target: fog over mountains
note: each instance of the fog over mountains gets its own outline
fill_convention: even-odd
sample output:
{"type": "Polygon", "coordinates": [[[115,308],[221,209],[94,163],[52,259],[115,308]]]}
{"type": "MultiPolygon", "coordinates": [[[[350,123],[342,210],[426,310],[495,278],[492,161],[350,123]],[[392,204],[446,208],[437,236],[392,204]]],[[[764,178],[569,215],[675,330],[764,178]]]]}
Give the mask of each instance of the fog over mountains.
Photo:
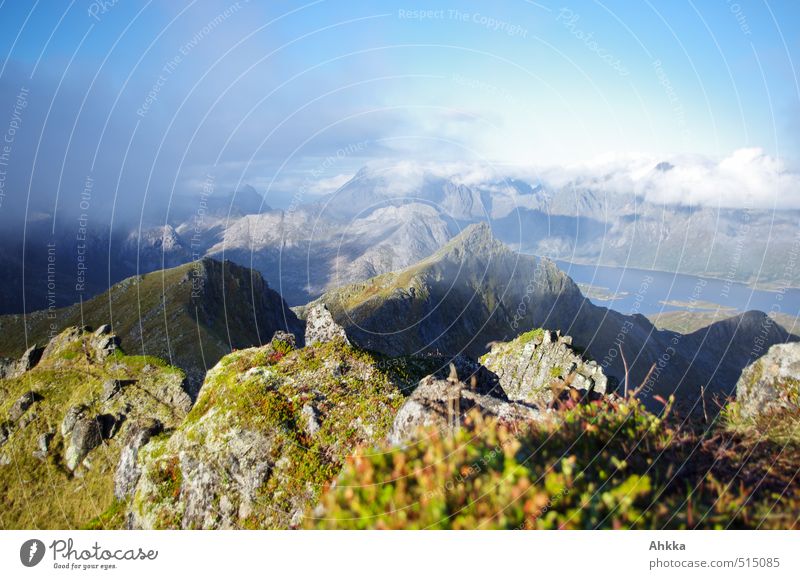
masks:
{"type": "Polygon", "coordinates": [[[142,226],[111,227],[93,220],[82,236],[74,216],[57,218],[54,229],[51,217],[28,221],[24,249],[17,232],[9,232],[0,257],[7,271],[17,272],[3,290],[4,314],[23,311],[22,295],[26,296],[26,311],[48,307],[48,282],[56,283],[55,305],[65,305],[96,295],[127,276],[178,265],[206,255],[220,257],[259,270],[292,306],[307,303],[327,290],[409,266],[431,255],[471,223],[488,222],[495,236],[516,251],[574,262],[678,272],[775,287],[796,287],[800,282],[800,272],[793,268],[799,244],[796,232],[800,213],[797,209],[730,208],[653,202],[650,186],[681,167],[665,161],[653,165],[625,192],[618,173],[567,180],[544,174],[541,179],[502,177],[498,168],[489,172],[411,163],[377,164],[364,167],[336,191],[320,198],[297,198],[286,208],[271,208],[256,190],[246,185],[234,193],[200,193],[197,198],[175,197],[168,207],[141,213],[142,226]],[[78,272],[74,266],[80,250],[84,252],[85,270],[78,272]]]}

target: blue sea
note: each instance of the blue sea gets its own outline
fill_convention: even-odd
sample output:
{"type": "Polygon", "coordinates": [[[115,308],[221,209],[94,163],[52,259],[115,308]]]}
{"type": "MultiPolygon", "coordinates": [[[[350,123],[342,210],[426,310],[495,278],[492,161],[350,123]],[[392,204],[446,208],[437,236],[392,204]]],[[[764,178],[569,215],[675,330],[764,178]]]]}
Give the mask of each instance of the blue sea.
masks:
{"type": "Polygon", "coordinates": [[[627,314],[640,313],[646,315],[662,312],[688,309],[676,302],[691,303],[696,311],[714,311],[718,309],[731,310],[731,315],[749,310],[789,314],[796,317],[800,315],[800,289],[785,289],[781,291],[755,289],[747,285],[726,280],[630,268],[584,265],[556,261],[559,267],[584,289],[585,285],[593,286],[601,296],[589,297],[593,303],[627,314]]]}

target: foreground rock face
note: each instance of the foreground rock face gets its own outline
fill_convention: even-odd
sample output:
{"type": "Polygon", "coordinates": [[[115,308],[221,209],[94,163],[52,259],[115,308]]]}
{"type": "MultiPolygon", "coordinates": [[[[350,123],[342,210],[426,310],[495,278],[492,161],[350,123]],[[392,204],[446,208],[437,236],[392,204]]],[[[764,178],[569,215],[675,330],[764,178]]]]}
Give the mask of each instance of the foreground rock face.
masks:
{"type": "Polygon", "coordinates": [[[464,383],[456,378],[444,379],[428,376],[421,381],[416,389],[403,405],[396,415],[389,438],[390,444],[399,445],[413,440],[423,428],[433,427],[445,432],[457,430],[468,413],[476,411],[485,417],[493,417],[504,423],[510,424],[543,420],[547,414],[534,407],[521,403],[511,402],[501,396],[502,392],[495,390],[496,396],[481,394],[476,391],[474,384],[464,383]]]}
{"type": "Polygon", "coordinates": [[[501,423],[514,424],[547,420],[550,414],[549,410],[557,400],[597,399],[608,391],[608,379],[596,363],[586,360],[571,348],[571,338],[544,330],[536,330],[522,335],[512,342],[491,344],[491,352],[481,358],[481,364],[463,356],[456,357],[450,367],[450,375],[446,378],[440,373],[422,380],[397,414],[389,440],[391,444],[397,445],[413,440],[421,429],[434,427],[444,431],[457,429],[469,412],[476,411],[482,416],[498,419],[501,423]]]}
{"type": "Polygon", "coordinates": [[[490,352],[481,358],[481,362],[491,371],[497,375],[501,386],[510,399],[545,407],[553,403],[560,386],[565,385],[585,393],[606,394],[610,390],[609,381],[602,369],[596,362],[586,360],[572,348],[572,339],[546,330],[535,330],[526,333],[510,342],[493,344],[490,352]]]}
{"type": "Polygon", "coordinates": [[[129,429],[121,452],[114,479],[114,494],[117,499],[124,500],[130,497],[133,493],[141,475],[141,470],[137,464],[139,451],[142,447],[150,441],[152,437],[158,434],[163,430],[163,426],[159,421],[152,419],[146,419],[134,425],[129,429]]]}
{"type": "Polygon", "coordinates": [[[44,349],[34,345],[27,349],[20,358],[19,360],[10,360],[6,359],[0,360],[0,379],[8,379],[17,377],[36,366],[40,360],[44,349]]]}
{"type": "MultiPolygon", "coordinates": [[[[184,389],[185,377],[182,372],[154,358],[126,356],[120,349],[117,337],[106,327],[94,332],[87,328],[72,327],[54,337],[42,351],[39,359],[20,375],[0,379],[0,508],[3,513],[3,525],[12,528],[76,528],[99,516],[112,504],[116,469],[127,440],[135,436],[142,421],[154,421],[173,429],[183,420],[191,406],[191,400],[184,389]],[[25,484],[20,484],[20,473],[24,473],[25,484]]],[[[127,478],[129,487],[137,474],[134,469],[127,478]]]]}
{"type": "Polygon", "coordinates": [[[347,336],[343,327],[336,323],[327,307],[324,303],[318,303],[309,308],[306,314],[305,344],[310,345],[330,342],[334,340],[341,340],[349,344],[347,336]]]}
{"type": "Polygon", "coordinates": [[[306,508],[315,501],[322,486],[336,475],[347,456],[363,445],[371,446],[385,439],[402,396],[378,360],[338,339],[293,350],[284,336],[265,346],[238,351],[225,357],[209,372],[192,412],[170,438],[153,440],[138,450],[137,468],[142,472],[133,492],[127,526],[135,528],[285,528],[299,525],[306,508]]]}
{"type": "Polygon", "coordinates": [[[796,408],[800,402],[800,342],[772,346],[766,354],[744,370],[736,385],[736,399],[741,417],[747,419],[779,409],[796,408]]]}

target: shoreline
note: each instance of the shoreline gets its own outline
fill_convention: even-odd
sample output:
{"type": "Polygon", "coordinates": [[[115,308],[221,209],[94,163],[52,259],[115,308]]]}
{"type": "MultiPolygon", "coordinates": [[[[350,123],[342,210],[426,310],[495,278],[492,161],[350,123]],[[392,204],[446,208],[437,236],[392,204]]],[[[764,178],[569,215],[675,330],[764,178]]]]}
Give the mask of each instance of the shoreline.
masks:
{"type": "Polygon", "coordinates": [[[653,273],[669,275],[678,275],[734,284],[746,287],[753,290],[775,293],[780,293],[785,290],[800,290],[800,281],[795,285],[788,284],[782,285],[777,282],[760,282],[736,280],[730,280],[726,278],[707,274],[703,274],[683,272],[678,272],[656,269],[652,269],[636,266],[614,265],[603,263],[593,262],[586,260],[569,260],[534,254],[526,254],[538,257],[544,257],[558,263],[564,263],[578,266],[633,270],[648,273],[653,273]]]}

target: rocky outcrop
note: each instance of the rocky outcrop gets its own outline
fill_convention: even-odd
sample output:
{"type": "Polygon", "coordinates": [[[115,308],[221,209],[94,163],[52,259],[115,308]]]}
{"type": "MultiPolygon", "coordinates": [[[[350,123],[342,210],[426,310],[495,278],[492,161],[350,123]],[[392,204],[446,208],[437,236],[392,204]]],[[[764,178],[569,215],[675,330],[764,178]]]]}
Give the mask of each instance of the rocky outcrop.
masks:
{"type": "Polygon", "coordinates": [[[4,447],[0,460],[0,494],[10,498],[4,504],[4,524],[10,527],[80,527],[112,503],[115,489],[122,495],[136,485],[136,453],[154,431],[146,426],[154,422],[167,428],[175,428],[182,422],[191,407],[191,400],[184,388],[185,376],[181,371],[153,358],[126,355],[108,326],[95,332],[87,328],[71,327],[49,341],[37,363],[20,375],[0,380],[0,446],[4,447]],[[24,475],[24,491],[20,486],[20,473],[24,475]],[[60,509],[51,508],[57,501],[60,509]]]}
{"type": "Polygon", "coordinates": [[[491,371],[497,375],[501,386],[510,399],[545,407],[552,404],[560,389],[567,386],[584,393],[604,394],[609,391],[609,381],[602,369],[596,362],[585,359],[572,348],[572,338],[546,330],[535,330],[526,333],[511,342],[491,344],[491,351],[481,358],[481,362],[491,371]]]}
{"type": "Polygon", "coordinates": [[[135,489],[142,471],[137,465],[139,450],[150,441],[152,437],[158,434],[163,430],[163,426],[158,420],[147,419],[141,421],[130,428],[124,441],[114,479],[114,494],[117,499],[122,500],[129,498],[135,489]]]}
{"type": "Polygon", "coordinates": [[[102,363],[120,347],[121,341],[111,330],[111,326],[106,324],[93,331],[89,326],[78,327],[69,327],[49,341],[46,347],[42,349],[41,360],[49,360],[51,364],[60,361],[65,365],[79,357],[91,363],[102,363]]]}
{"type": "Polygon", "coordinates": [[[65,462],[67,467],[73,472],[92,450],[100,445],[103,439],[101,424],[96,418],[91,419],[79,419],[75,424],[70,436],[69,445],[65,454],[65,462]]]}
{"type": "Polygon", "coordinates": [[[65,438],[72,433],[76,423],[83,417],[86,410],[85,405],[75,405],[69,407],[62,418],[61,425],[61,434],[65,438]]]}
{"type": "Polygon", "coordinates": [[[55,435],[54,431],[48,431],[38,436],[37,443],[37,450],[33,452],[33,456],[41,460],[45,460],[49,452],[50,448],[50,444],[55,435]]]}
{"type": "Polygon", "coordinates": [[[36,411],[30,409],[43,398],[37,391],[27,391],[17,398],[9,408],[6,415],[6,419],[0,422],[0,447],[4,446],[11,438],[16,431],[25,429],[28,425],[37,418],[36,411]]]}
{"type": "MultiPolygon", "coordinates": [[[[287,341],[277,339],[262,347],[237,351],[222,359],[208,374],[196,404],[185,421],[167,438],[155,439],[138,450],[137,466],[141,472],[132,495],[128,524],[132,528],[283,528],[299,525],[306,508],[314,502],[322,486],[335,476],[347,456],[362,445],[373,445],[385,439],[402,396],[376,358],[337,339],[325,343],[315,342],[301,349],[287,349],[287,341]]],[[[126,460],[125,474],[119,476],[127,481],[136,476],[130,462],[126,460]]]]}
{"type": "Polygon", "coordinates": [[[40,395],[33,391],[28,391],[18,398],[11,407],[8,413],[8,418],[10,422],[15,423],[19,422],[22,417],[26,412],[37,400],[41,399],[40,395]]]}
{"type": "Polygon", "coordinates": [[[752,418],[782,409],[797,409],[800,404],[800,342],[772,346],[765,355],[744,369],[736,387],[736,400],[740,416],[745,419],[752,418]]]}
{"type": "Polygon", "coordinates": [[[116,335],[112,334],[110,325],[105,324],[101,326],[92,334],[91,345],[97,359],[102,360],[115,352],[122,342],[116,335]]]}
{"type": "Polygon", "coordinates": [[[477,412],[484,417],[493,417],[503,423],[512,424],[541,420],[547,415],[535,407],[520,403],[509,401],[501,397],[481,394],[475,391],[470,385],[454,377],[449,379],[438,379],[434,376],[428,376],[422,380],[397,413],[388,439],[391,444],[398,445],[411,441],[418,435],[421,429],[432,427],[444,432],[451,432],[458,429],[470,412],[477,412]]]}
{"type": "Polygon", "coordinates": [[[329,342],[338,339],[342,340],[346,343],[350,343],[343,327],[336,323],[327,307],[324,303],[317,303],[310,307],[306,312],[305,344],[310,345],[329,342]]]}
{"type": "Polygon", "coordinates": [[[445,377],[441,371],[422,380],[397,414],[389,439],[392,444],[400,444],[413,439],[421,428],[432,427],[445,430],[457,428],[470,411],[476,411],[484,417],[492,417],[506,423],[520,423],[545,420],[549,415],[548,409],[559,399],[597,399],[609,390],[609,380],[595,362],[586,360],[571,347],[571,338],[547,330],[537,330],[526,333],[509,343],[492,343],[490,353],[481,358],[480,364],[463,355],[456,357],[450,365],[449,375],[445,377]]]}
{"type": "Polygon", "coordinates": [[[17,377],[36,366],[41,359],[44,349],[35,345],[27,349],[20,358],[19,360],[7,360],[9,359],[0,360],[0,379],[6,378],[7,379],[17,377]]]}

